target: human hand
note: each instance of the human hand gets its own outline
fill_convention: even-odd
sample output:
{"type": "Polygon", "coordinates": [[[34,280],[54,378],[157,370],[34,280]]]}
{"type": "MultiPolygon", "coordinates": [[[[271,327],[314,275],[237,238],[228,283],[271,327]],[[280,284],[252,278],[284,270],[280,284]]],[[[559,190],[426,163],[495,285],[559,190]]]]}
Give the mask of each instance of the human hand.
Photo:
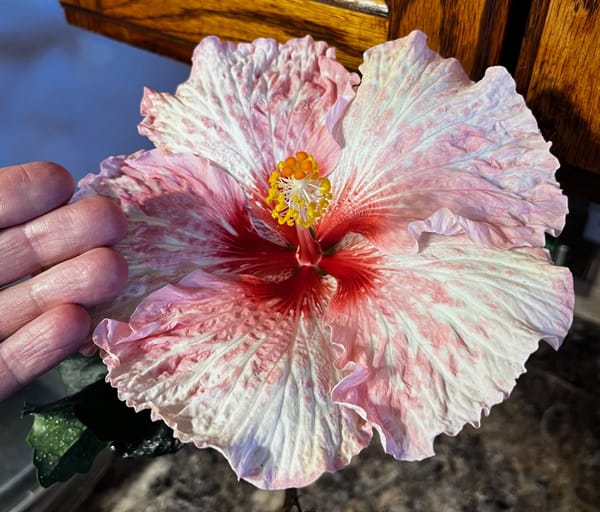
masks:
{"type": "Polygon", "coordinates": [[[108,246],[117,242],[126,234],[126,220],[120,209],[107,199],[98,197],[88,198],[66,205],[74,190],[73,179],[67,171],[56,164],[37,162],[0,169],[0,400],[51,368],[80,347],[90,331],[90,318],[85,308],[110,299],[122,289],[127,279],[127,267],[124,259],[108,246]],[[32,274],[32,279],[16,281],[32,274]]]}

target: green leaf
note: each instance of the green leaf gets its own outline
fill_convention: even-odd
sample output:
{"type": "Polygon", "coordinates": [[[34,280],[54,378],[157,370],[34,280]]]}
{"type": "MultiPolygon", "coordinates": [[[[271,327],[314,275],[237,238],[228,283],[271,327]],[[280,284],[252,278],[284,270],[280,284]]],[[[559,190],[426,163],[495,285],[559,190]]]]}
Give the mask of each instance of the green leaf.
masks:
{"type": "Polygon", "coordinates": [[[89,357],[76,353],[61,363],[59,367],[59,372],[66,389],[66,393],[69,395],[73,394],[98,381],[103,380],[107,373],[106,367],[97,353],[89,357]]]}
{"type": "MultiPolygon", "coordinates": [[[[173,431],[161,421],[152,422],[149,411],[137,413],[118,398],[117,391],[101,379],[89,385],[75,394],[45,406],[27,406],[24,414],[35,414],[34,424],[27,439],[34,450],[34,464],[38,471],[38,478],[42,486],[48,486],[57,481],[64,481],[76,473],[88,471],[96,455],[105,447],[109,446],[122,456],[126,457],[145,456],[155,456],[174,452],[181,448],[182,443],[173,437],[173,431]]],[[[84,364],[84,368],[91,368],[84,364]]]]}
{"type": "Polygon", "coordinates": [[[76,414],[81,421],[92,429],[99,439],[110,441],[113,448],[122,456],[154,456],[177,451],[183,444],[174,438],[172,430],[161,421],[153,422],[150,417],[150,412],[146,410],[137,413],[123,402],[119,400],[116,390],[104,382],[96,382],[84,390],[81,394],[90,396],[76,405],[76,414]]]}
{"type": "Polygon", "coordinates": [[[67,480],[76,473],[84,473],[88,471],[98,453],[109,444],[105,441],[99,440],[92,431],[77,419],[72,406],[68,404],[59,403],[47,407],[31,408],[27,411],[35,416],[32,428],[27,437],[27,442],[32,446],[34,453],[33,462],[37,470],[39,483],[46,488],[55,482],[67,480]]]}
{"type": "Polygon", "coordinates": [[[117,453],[123,457],[154,457],[164,454],[176,452],[182,447],[183,443],[173,437],[173,431],[162,421],[152,422],[146,427],[146,432],[145,436],[132,440],[117,440],[113,441],[112,446],[117,453]]]}

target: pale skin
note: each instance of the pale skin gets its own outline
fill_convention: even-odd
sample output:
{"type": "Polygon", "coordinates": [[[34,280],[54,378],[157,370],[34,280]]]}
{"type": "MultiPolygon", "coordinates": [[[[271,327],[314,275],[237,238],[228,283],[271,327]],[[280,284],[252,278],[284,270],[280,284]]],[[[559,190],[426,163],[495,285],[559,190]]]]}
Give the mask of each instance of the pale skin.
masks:
{"type": "Polygon", "coordinates": [[[87,309],[117,295],[127,281],[127,265],[121,255],[110,247],[123,238],[126,232],[126,220],[120,209],[107,199],[98,197],[88,198],[68,204],[74,190],[73,177],[57,163],[35,162],[21,165],[0,168],[0,401],[27,383],[49,370],[81,347],[91,330],[91,321],[87,309]]]}

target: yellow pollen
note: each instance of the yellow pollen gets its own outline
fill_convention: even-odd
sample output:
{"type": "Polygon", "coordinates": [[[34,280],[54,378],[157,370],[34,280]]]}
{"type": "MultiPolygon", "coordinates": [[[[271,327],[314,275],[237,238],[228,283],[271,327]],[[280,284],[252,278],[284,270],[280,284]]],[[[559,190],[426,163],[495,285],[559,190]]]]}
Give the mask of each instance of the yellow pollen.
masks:
{"type": "Polygon", "coordinates": [[[319,177],[319,169],[313,157],[304,151],[299,151],[294,156],[290,156],[277,164],[277,169],[272,172],[268,182],[270,186],[266,200],[267,204],[272,206],[272,217],[277,220],[279,224],[291,226],[298,225],[305,228],[311,227],[326,210],[332,197],[331,190],[331,185],[328,179],[319,177]]]}

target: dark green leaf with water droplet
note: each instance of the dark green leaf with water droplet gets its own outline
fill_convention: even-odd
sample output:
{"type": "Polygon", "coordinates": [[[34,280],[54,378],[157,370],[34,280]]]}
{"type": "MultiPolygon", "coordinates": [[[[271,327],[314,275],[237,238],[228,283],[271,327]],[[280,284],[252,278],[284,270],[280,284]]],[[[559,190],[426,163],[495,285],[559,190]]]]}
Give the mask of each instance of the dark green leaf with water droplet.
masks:
{"type": "Polygon", "coordinates": [[[126,457],[145,456],[154,456],[177,451],[183,444],[174,438],[172,430],[161,421],[153,422],[148,411],[137,413],[118,399],[116,390],[101,379],[89,385],[75,394],[45,406],[27,406],[24,414],[34,414],[35,420],[27,440],[34,449],[34,464],[38,471],[38,479],[43,486],[48,486],[58,481],[64,481],[76,473],[88,471],[94,459],[103,448],[109,446],[122,456],[126,457]]]}
{"type": "Polygon", "coordinates": [[[76,473],[83,473],[88,471],[98,453],[109,444],[105,441],[99,440],[92,431],[77,419],[72,406],[53,405],[26,411],[32,413],[35,417],[32,428],[28,435],[27,440],[34,450],[33,463],[37,469],[39,483],[46,488],[55,482],[67,480],[76,473]]]}

